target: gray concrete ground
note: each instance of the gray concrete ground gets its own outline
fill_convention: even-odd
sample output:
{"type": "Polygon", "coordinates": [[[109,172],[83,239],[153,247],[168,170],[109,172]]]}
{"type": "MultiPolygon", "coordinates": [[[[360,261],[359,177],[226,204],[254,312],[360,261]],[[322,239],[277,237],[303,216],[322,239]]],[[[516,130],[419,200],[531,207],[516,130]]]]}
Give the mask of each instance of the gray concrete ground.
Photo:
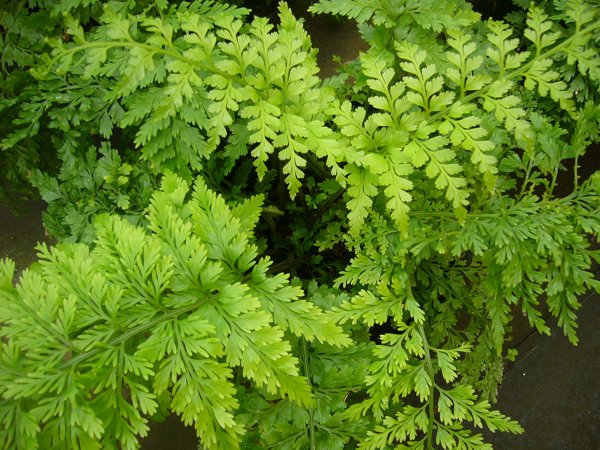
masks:
{"type": "Polygon", "coordinates": [[[42,223],[42,218],[41,216],[45,203],[40,201],[28,201],[23,203],[19,202],[17,207],[17,211],[5,206],[0,206],[0,259],[6,258],[10,258],[15,261],[17,272],[19,272],[36,260],[36,253],[34,249],[38,242],[42,242],[46,240],[46,235],[42,223]]]}
{"type": "Polygon", "coordinates": [[[519,421],[525,429],[525,434],[518,436],[498,432],[491,441],[497,450],[600,450],[600,295],[589,293],[584,299],[579,315],[579,343],[577,347],[572,346],[557,327],[553,327],[553,333],[550,337],[532,334],[520,344],[518,357],[514,364],[506,370],[496,407],[504,413],[519,421]]]}

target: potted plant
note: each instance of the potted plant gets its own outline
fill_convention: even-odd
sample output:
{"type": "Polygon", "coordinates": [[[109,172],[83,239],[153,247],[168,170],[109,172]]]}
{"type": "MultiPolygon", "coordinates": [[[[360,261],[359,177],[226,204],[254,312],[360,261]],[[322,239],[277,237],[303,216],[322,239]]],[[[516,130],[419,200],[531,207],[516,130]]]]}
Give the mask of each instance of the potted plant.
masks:
{"type": "Polygon", "coordinates": [[[43,10],[5,9],[4,22],[23,27],[33,18],[46,19],[47,37],[23,42],[5,33],[12,49],[30,50],[33,59],[4,72],[4,108],[17,118],[4,127],[3,147],[16,178],[26,176],[48,203],[46,226],[61,242],[52,248],[40,247],[39,260],[15,283],[10,259],[0,264],[2,358],[0,365],[0,441],[5,448],[137,448],[151,421],[173,413],[195,428],[202,448],[487,449],[478,428],[521,433],[521,426],[491,407],[505,361],[515,356],[508,341],[513,315],[521,311],[536,330],[548,334],[542,303],[575,344],[578,295],[599,285],[591,270],[599,229],[599,174],[580,180],[578,162],[591,142],[598,141],[599,9],[586,1],[545,2],[513,14],[511,23],[481,19],[464,0],[427,1],[323,0],[309,8],[312,12],[337,14],[357,21],[369,49],[335,76],[321,81],[310,37],[285,3],[280,3],[277,26],[243,8],[216,2],[53,2],[43,10]],[[567,196],[555,195],[558,176],[570,160],[573,189],[567,196]],[[49,169],[35,167],[46,153],[49,169]]]}

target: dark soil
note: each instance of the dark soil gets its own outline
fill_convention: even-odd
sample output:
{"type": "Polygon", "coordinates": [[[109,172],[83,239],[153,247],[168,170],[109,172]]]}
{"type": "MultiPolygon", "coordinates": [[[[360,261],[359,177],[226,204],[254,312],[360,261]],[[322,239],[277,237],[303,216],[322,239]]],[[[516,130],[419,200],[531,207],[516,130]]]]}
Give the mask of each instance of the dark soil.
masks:
{"type": "Polygon", "coordinates": [[[40,201],[27,201],[25,202],[19,202],[16,209],[5,206],[0,206],[0,258],[11,258],[16,264],[17,274],[36,260],[35,246],[40,242],[45,242],[47,238],[43,227],[41,215],[45,207],[45,203],[40,201]]]}

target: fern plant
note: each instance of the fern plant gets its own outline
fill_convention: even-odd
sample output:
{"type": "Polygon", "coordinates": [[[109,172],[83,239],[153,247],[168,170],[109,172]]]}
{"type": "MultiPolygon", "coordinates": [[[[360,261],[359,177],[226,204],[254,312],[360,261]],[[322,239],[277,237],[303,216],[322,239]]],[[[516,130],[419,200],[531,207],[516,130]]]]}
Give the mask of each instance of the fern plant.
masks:
{"type": "Polygon", "coordinates": [[[51,11],[64,13],[65,36],[48,38],[48,53],[37,52],[33,75],[39,81],[9,104],[19,112],[2,144],[6,150],[45,138],[59,166],[45,171],[31,166],[31,180],[49,204],[46,226],[63,241],[55,249],[40,248],[40,259],[14,286],[12,262],[2,263],[1,443],[6,448],[136,448],[151,421],[173,412],[196,429],[202,448],[360,449],[489,449],[478,428],[521,433],[519,424],[492,408],[505,360],[515,357],[509,341],[513,315],[521,311],[537,331],[549,334],[545,306],[575,345],[578,295],[600,286],[590,270],[600,229],[600,174],[580,178],[578,163],[591,143],[599,141],[600,10],[584,0],[544,2],[510,16],[516,27],[501,21],[483,21],[463,0],[428,1],[322,0],[310,10],[355,19],[370,49],[334,77],[321,82],[309,37],[285,4],[280,4],[277,27],[242,8],[210,1],[188,3],[98,2],[55,1],[51,11]],[[564,197],[556,193],[559,174],[571,166],[572,192],[564,197]]]}
{"type": "Polygon", "coordinates": [[[316,340],[344,348],[353,342],[316,305],[301,299],[302,289],[291,285],[283,274],[269,275],[270,258],[258,258],[252,229],[259,217],[262,199],[257,196],[232,208],[198,180],[190,201],[185,201],[189,188],[179,177],[167,176],[150,203],[148,231],[114,216],[99,216],[96,222],[97,237],[92,250],[82,244],[62,244],[51,250],[41,247],[39,265],[24,273],[20,285],[14,289],[12,279],[14,264],[4,261],[2,268],[4,339],[2,369],[3,421],[16,420],[2,432],[3,447],[32,448],[136,448],[137,436],[147,433],[147,418],[163,407],[179,414],[185,423],[194,424],[205,448],[234,448],[243,429],[234,416],[238,406],[234,376],[247,378],[267,394],[282,396],[303,406],[314,401],[307,379],[299,375],[298,362],[284,336],[284,329],[308,342],[316,340]]]}

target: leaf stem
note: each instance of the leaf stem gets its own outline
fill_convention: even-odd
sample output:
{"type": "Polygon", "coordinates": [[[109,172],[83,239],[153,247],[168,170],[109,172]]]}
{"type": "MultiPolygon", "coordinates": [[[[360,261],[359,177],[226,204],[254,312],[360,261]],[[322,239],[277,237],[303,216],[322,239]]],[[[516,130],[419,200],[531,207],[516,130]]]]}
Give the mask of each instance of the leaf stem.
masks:
{"type": "Polygon", "coordinates": [[[533,167],[533,163],[534,159],[531,157],[529,157],[529,161],[527,166],[526,171],[520,191],[518,197],[519,200],[522,199],[525,193],[525,189],[528,183],[529,183],[529,179],[531,175],[531,171],[533,167]]]}
{"type": "Polygon", "coordinates": [[[289,258],[273,265],[269,267],[268,272],[272,274],[276,274],[282,272],[287,272],[305,263],[310,257],[310,255],[304,255],[297,258],[289,258]]]}
{"type": "Polygon", "coordinates": [[[179,315],[191,312],[206,304],[210,303],[217,299],[219,295],[214,295],[189,305],[175,309],[167,313],[156,316],[152,319],[145,322],[110,340],[106,344],[100,343],[90,350],[82,353],[64,363],[59,369],[63,369],[76,365],[97,354],[107,347],[113,347],[122,343],[136,335],[151,329],[160,323],[171,319],[179,315]]]}
{"type": "Polygon", "coordinates": [[[327,198],[325,202],[320,205],[310,219],[307,226],[308,226],[309,230],[325,212],[328,211],[331,206],[344,194],[345,190],[344,188],[340,188],[340,189],[327,198]]]}
{"type": "MultiPolygon", "coordinates": [[[[306,377],[308,385],[312,387],[310,376],[310,371],[309,352],[307,343],[306,339],[302,339],[302,352],[304,371],[304,376],[306,377]]],[[[310,450],[316,450],[316,435],[314,414],[314,410],[311,405],[309,408],[309,430],[308,428],[310,443],[310,450]]]]}
{"type": "Polygon", "coordinates": [[[331,179],[331,174],[324,168],[322,166],[319,160],[314,157],[312,153],[307,153],[303,155],[303,156],[310,166],[325,180],[331,179]]]}
{"type": "MultiPolygon", "coordinates": [[[[501,73],[499,77],[493,81],[498,81],[504,78],[508,80],[522,76],[526,73],[534,66],[537,61],[550,58],[560,51],[569,46],[571,42],[581,38],[581,34],[593,33],[596,29],[600,28],[600,22],[590,26],[583,30],[580,30],[559,44],[553,47],[546,52],[533,58],[527,63],[522,66],[518,69],[510,73],[505,76],[501,73]]],[[[487,85],[476,91],[475,91],[461,99],[462,103],[466,104],[475,99],[486,94],[495,82],[492,82],[487,85]]],[[[455,102],[449,106],[430,116],[429,120],[432,122],[447,115],[453,106],[457,105],[455,102]]]]}
{"type": "Polygon", "coordinates": [[[214,65],[210,64],[206,61],[190,59],[177,52],[158,47],[131,40],[133,41],[104,41],[90,42],[72,47],[68,49],[64,50],[53,57],[48,66],[50,69],[59,60],[65,56],[79,52],[87,49],[120,47],[123,48],[140,48],[152,53],[161,54],[179,60],[188,64],[193,65],[233,81],[237,81],[237,79],[228,73],[217,69],[214,65]]]}
{"type": "Polygon", "coordinates": [[[429,346],[423,326],[419,324],[418,330],[422,338],[425,352],[425,360],[431,384],[428,402],[428,419],[429,417],[426,439],[426,450],[433,450],[433,432],[435,420],[434,398],[435,394],[434,371],[430,353],[431,349],[429,346]]]}
{"type": "Polygon", "coordinates": [[[579,158],[579,153],[578,151],[575,155],[574,160],[574,165],[573,169],[574,175],[574,187],[573,192],[577,192],[579,185],[579,177],[578,172],[579,166],[578,162],[579,158]]]}
{"type": "Polygon", "coordinates": [[[553,171],[551,183],[549,188],[545,193],[548,197],[548,198],[552,196],[556,185],[558,174],[560,167],[560,163],[557,163],[553,171]]]}

